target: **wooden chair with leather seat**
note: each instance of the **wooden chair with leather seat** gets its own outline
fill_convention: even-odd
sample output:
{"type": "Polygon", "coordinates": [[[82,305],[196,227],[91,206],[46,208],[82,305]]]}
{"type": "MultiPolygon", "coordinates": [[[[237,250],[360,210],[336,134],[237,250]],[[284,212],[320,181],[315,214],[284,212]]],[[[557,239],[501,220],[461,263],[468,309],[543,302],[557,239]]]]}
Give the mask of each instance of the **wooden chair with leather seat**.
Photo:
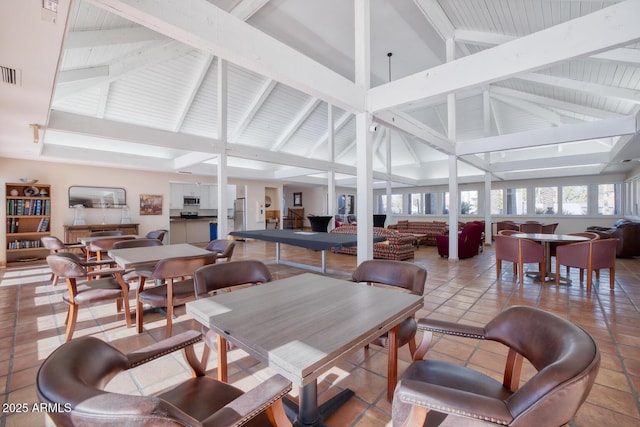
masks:
{"type": "Polygon", "coordinates": [[[599,280],[599,270],[605,268],[609,268],[610,288],[613,291],[615,283],[615,272],[616,250],[618,243],[617,239],[598,239],[583,242],[561,245],[556,248],[556,285],[559,285],[560,276],[559,273],[561,265],[565,265],[568,270],[570,266],[580,268],[580,281],[582,284],[583,278],[583,273],[586,269],[587,275],[587,283],[586,290],[590,293],[592,286],[592,280],[593,272],[596,272],[596,279],[599,280]]]}
{"type": "MultiPolygon", "coordinates": [[[[109,344],[94,337],[82,337],[62,345],[50,354],[40,367],[36,379],[36,390],[38,398],[50,410],[49,415],[53,422],[59,426],[198,426],[245,426],[258,427],[271,426],[282,427],[291,425],[284,412],[282,398],[291,388],[291,382],[276,374],[246,393],[233,386],[208,377],[195,356],[193,345],[201,340],[201,334],[196,331],[188,331],[176,336],[126,354],[109,344]],[[151,395],[139,395],[111,392],[105,390],[110,380],[118,375],[166,356],[175,357],[172,353],[182,350],[193,375],[174,386],[151,395]]],[[[150,373],[154,369],[150,364],[145,367],[150,373]]]]}
{"type": "MultiPolygon", "coordinates": [[[[230,291],[234,287],[250,284],[254,285],[272,281],[272,275],[264,263],[256,260],[242,260],[223,263],[206,265],[195,270],[193,276],[196,299],[205,298],[222,290],[230,291]]],[[[201,363],[206,367],[209,354],[211,349],[218,350],[219,336],[203,325],[202,330],[204,337],[205,345],[201,363]]],[[[226,368],[226,346],[222,346],[218,361],[218,378],[227,381],[226,368]]]]}
{"type": "MultiPolygon", "coordinates": [[[[418,326],[425,334],[423,343],[416,353],[415,361],[408,367],[395,390],[392,408],[393,426],[407,426],[438,425],[449,415],[488,424],[515,426],[560,426],[569,422],[586,399],[593,385],[600,366],[600,355],[596,342],[587,332],[565,319],[533,307],[512,306],[499,314],[484,326],[479,326],[426,318],[418,320],[418,326]],[[429,347],[433,333],[478,340],[488,340],[503,344],[508,349],[502,382],[466,366],[441,360],[422,360],[429,347]],[[536,372],[528,381],[521,381],[520,376],[523,363],[530,363],[536,372]]],[[[462,425],[465,420],[461,419],[452,425],[462,425]]]]}
{"type": "Polygon", "coordinates": [[[78,311],[81,306],[112,300],[116,300],[118,313],[124,306],[124,314],[127,327],[131,326],[129,303],[129,287],[122,277],[123,269],[100,269],[91,271],[86,262],[75,254],[66,252],[47,255],[47,262],[52,271],[59,277],[65,279],[68,289],[62,299],[69,305],[66,321],[65,341],[71,341],[76,326],[78,311]],[[91,275],[95,279],[79,282],[79,279],[88,279],[91,275]]]}
{"type": "MultiPolygon", "coordinates": [[[[58,238],[54,236],[44,236],[40,238],[43,247],[49,250],[51,254],[55,254],[61,252],[69,252],[75,249],[84,250],[85,246],[81,243],[64,243],[58,238]]],[[[57,285],[59,278],[52,272],[51,278],[52,282],[52,285],[57,285]]]]}
{"type": "Polygon", "coordinates": [[[145,238],[152,239],[156,239],[162,242],[168,230],[160,229],[159,230],[155,230],[148,232],[145,236],[145,238]]]}
{"type": "Polygon", "coordinates": [[[519,250],[519,239],[511,236],[507,233],[518,233],[517,231],[511,230],[501,230],[495,237],[495,247],[496,269],[496,277],[500,278],[502,270],[502,262],[505,261],[513,263],[513,274],[517,283],[519,280],[518,272],[519,250]]]}
{"type": "Polygon", "coordinates": [[[543,226],[541,223],[534,221],[528,221],[519,225],[519,231],[522,233],[542,233],[543,226]]]}
{"type": "Polygon", "coordinates": [[[93,240],[87,244],[86,249],[86,257],[87,261],[97,260],[98,261],[106,260],[111,259],[107,256],[108,251],[112,249],[114,244],[118,242],[123,241],[133,240],[136,238],[132,236],[116,236],[112,237],[104,236],[104,239],[99,239],[93,240]]]}
{"type": "MultiPolygon", "coordinates": [[[[370,285],[375,284],[380,284],[404,289],[416,295],[423,296],[427,275],[427,270],[416,264],[404,261],[388,260],[368,260],[361,263],[352,274],[352,281],[357,282],[365,282],[370,285]]],[[[412,357],[416,349],[416,344],[415,337],[417,329],[416,321],[414,317],[410,317],[401,322],[397,335],[398,339],[398,349],[408,343],[412,357]]],[[[381,336],[371,343],[377,345],[384,347],[388,347],[388,334],[386,333],[381,336]]]]}
{"type": "Polygon", "coordinates": [[[215,263],[217,255],[212,254],[175,258],[161,259],[155,266],[148,277],[141,276],[136,294],[136,324],[138,333],[142,333],[143,327],[143,304],[155,307],[166,307],[166,338],[170,337],[172,332],[172,322],[174,307],[183,305],[187,302],[195,299],[194,283],[192,277],[195,270],[202,266],[215,263]],[[145,282],[147,278],[157,281],[161,280],[165,283],[148,288],[145,288],[145,282]]]}
{"type": "Polygon", "coordinates": [[[235,248],[235,241],[226,239],[217,239],[209,242],[209,243],[205,249],[216,253],[218,261],[225,258],[227,262],[231,261],[232,256],[235,248]]]}

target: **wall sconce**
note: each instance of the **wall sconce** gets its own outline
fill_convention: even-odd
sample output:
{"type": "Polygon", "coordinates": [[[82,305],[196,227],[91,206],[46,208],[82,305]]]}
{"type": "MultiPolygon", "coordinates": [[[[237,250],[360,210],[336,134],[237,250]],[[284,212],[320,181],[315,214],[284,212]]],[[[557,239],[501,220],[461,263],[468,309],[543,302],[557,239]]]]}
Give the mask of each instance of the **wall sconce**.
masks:
{"type": "Polygon", "coordinates": [[[38,124],[32,124],[28,125],[33,129],[33,143],[36,144],[39,142],[39,131],[41,126],[38,124]]]}

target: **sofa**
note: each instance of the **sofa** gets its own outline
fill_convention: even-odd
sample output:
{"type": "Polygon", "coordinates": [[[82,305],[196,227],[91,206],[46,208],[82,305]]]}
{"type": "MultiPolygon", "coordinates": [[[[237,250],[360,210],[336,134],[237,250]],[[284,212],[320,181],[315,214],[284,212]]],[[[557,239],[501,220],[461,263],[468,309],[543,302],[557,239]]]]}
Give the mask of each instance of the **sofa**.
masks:
{"type": "Polygon", "coordinates": [[[402,220],[395,224],[390,225],[386,228],[403,233],[418,234],[423,234],[427,235],[417,243],[422,243],[433,246],[436,246],[436,236],[444,234],[448,231],[448,226],[446,222],[440,221],[414,221],[402,220]]]}
{"type": "MultiPolygon", "coordinates": [[[[402,260],[414,258],[415,247],[413,246],[414,238],[411,234],[406,234],[393,230],[377,227],[373,227],[373,232],[374,236],[384,237],[388,240],[381,242],[373,243],[373,254],[374,258],[379,259],[402,260]]],[[[343,225],[332,230],[331,233],[353,234],[357,234],[357,225],[343,225]]],[[[333,252],[353,255],[357,255],[357,246],[352,246],[348,247],[342,247],[338,249],[333,252]]]]}
{"type": "Polygon", "coordinates": [[[597,233],[601,239],[612,238],[618,239],[618,242],[616,250],[616,256],[620,258],[625,258],[637,256],[640,256],[640,222],[635,222],[624,218],[616,221],[612,227],[608,228],[607,227],[591,226],[587,227],[587,231],[597,233]]]}

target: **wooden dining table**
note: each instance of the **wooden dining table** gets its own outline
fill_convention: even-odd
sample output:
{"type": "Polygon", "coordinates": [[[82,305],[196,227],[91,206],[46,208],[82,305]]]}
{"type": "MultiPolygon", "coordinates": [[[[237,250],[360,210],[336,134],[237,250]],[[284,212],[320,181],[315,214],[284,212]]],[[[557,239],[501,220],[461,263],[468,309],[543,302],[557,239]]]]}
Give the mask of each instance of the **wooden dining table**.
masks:
{"type": "Polygon", "coordinates": [[[230,342],[292,381],[300,390],[295,426],[322,426],[324,418],[353,395],[351,390],[346,389],[319,407],[317,397],[317,379],[352,352],[362,348],[385,332],[389,332],[387,399],[391,400],[397,381],[397,331],[401,322],[414,314],[424,305],[423,297],[395,290],[356,283],[311,273],[295,276],[190,302],[186,304],[187,313],[218,334],[218,377],[223,381],[226,377],[226,341],[230,342]]]}
{"type": "Polygon", "coordinates": [[[116,263],[120,268],[127,269],[146,267],[152,267],[159,261],[163,259],[170,258],[205,255],[210,255],[211,252],[197,246],[189,244],[171,244],[167,245],[114,249],[109,250],[108,254],[116,263]]]}
{"type": "MultiPolygon", "coordinates": [[[[560,234],[532,233],[517,233],[510,235],[512,237],[531,240],[540,242],[543,244],[546,267],[546,271],[544,273],[544,280],[542,280],[542,272],[532,272],[531,275],[543,281],[555,281],[555,273],[551,273],[551,243],[573,243],[591,240],[588,237],[572,235],[560,234]]],[[[560,279],[561,283],[570,283],[570,279],[561,277],[560,279]]]]}

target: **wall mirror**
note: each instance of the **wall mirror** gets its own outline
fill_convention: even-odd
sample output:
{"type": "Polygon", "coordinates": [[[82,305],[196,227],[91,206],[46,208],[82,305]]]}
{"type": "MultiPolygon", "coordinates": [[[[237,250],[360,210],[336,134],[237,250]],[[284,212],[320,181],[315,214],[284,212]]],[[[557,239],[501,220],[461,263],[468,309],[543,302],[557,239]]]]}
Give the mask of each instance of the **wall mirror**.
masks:
{"type": "Polygon", "coordinates": [[[121,208],[126,205],[126,194],[125,189],[121,188],[101,187],[71,186],[69,189],[69,207],[71,208],[77,205],[81,205],[87,208],[121,208]]]}

